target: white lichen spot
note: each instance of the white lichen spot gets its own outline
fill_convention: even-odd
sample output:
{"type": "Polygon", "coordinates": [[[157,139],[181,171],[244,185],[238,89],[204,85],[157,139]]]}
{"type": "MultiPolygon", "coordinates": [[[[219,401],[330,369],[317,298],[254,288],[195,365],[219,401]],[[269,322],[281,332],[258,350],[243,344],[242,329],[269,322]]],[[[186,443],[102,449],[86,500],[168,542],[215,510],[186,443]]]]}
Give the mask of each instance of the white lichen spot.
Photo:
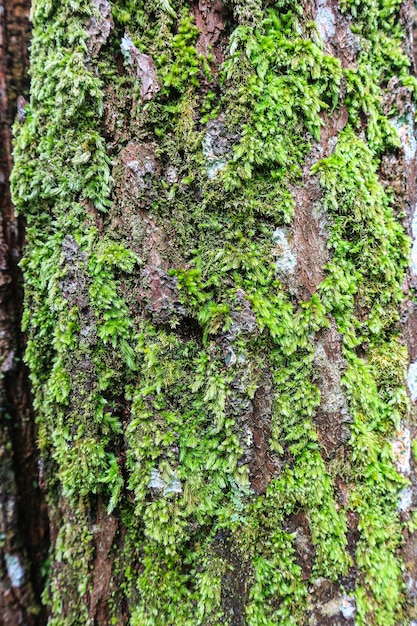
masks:
{"type": "Polygon", "coordinates": [[[7,571],[10,580],[13,587],[20,587],[24,583],[25,575],[24,569],[21,564],[18,555],[12,555],[5,553],[5,559],[7,571]]]}
{"type": "Polygon", "coordinates": [[[398,506],[398,510],[402,512],[406,512],[407,511],[411,508],[412,504],[413,492],[411,488],[412,487],[407,487],[402,490],[400,494],[400,498],[398,506]]]}
{"type": "Polygon", "coordinates": [[[417,204],[414,211],[411,227],[412,229],[412,240],[413,240],[411,252],[411,269],[413,274],[417,277],[417,204]]]}
{"type": "Polygon", "coordinates": [[[417,144],[414,126],[414,106],[411,111],[406,114],[391,120],[392,125],[397,131],[403,149],[406,162],[408,163],[415,158],[417,150],[417,144]]]}
{"type": "Polygon", "coordinates": [[[291,247],[289,240],[289,234],[287,229],[283,228],[278,228],[273,232],[272,239],[274,244],[273,253],[276,259],[276,269],[279,274],[293,274],[297,264],[297,258],[291,247]]]}
{"type": "Polygon", "coordinates": [[[391,442],[394,460],[394,463],[398,471],[404,475],[408,475],[410,471],[411,443],[410,430],[403,425],[402,425],[391,442]]]}
{"type": "Polygon", "coordinates": [[[338,596],[323,604],[320,609],[321,613],[327,617],[335,617],[341,614],[344,619],[351,619],[355,616],[356,610],[355,598],[351,596],[344,594],[342,597],[338,596]]]}
{"type": "Polygon", "coordinates": [[[182,493],[182,485],[180,481],[176,476],[177,475],[172,475],[171,477],[170,475],[168,482],[165,487],[164,491],[164,495],[168,495],[174,493],[182,493]]]}
{"type": "Polygon", "coordinates": [[[150,481],[148,484],[148,488],[155,489],[159,490],[164,488],[165,487],[165,483],[162,479],[157,469],[152,469],[151,472],[151,476],[150,481]]]}
{"type": "Polygon", "coordinates": [[[328,5],[327,0],[319,0],[317,4],[318,4],[316,17],[315,21],[316,21],[318,31],[324,42],[328,41],[330,39],[334,36],[336,29],[336,17],[331,7],[328,5]]]}
{"type": "Polygon", "coordinates": [[[352,596],[344,595],[341,602],[340,611],[342,615],[345,619],[350,619],[354,617],[356,613],[356,607],[355,598],[352,596]]]}
{"type": "Polygon", "coordinates": [[[133,64],[133,60],[131,56],[131,52],[133,45],[133,43],[129,35],[125,33],[121,41],[120,48],[123,55],[126,63],[131,64],[133,64]]]}
{"type": "Polygon", "coordinates": [[[231,151],[234,137],[228,133],[226,127],[221,119],[212,119],[207,123],[205,136],[202,143],[202,149],[206,162],[207,173],[210,180],[214,179],[219,171],[225,168],[231,156],[231,151]]]}
{"type": "Polygon", "coordinates": [[[147,488],[159,490],[163,490],[165,496],[175,493],[182,493],[182,485],[180,481],[175,473],[172,474],[165,480],[162,478],[158,470],[155,468],[151,470],[151,476],[150,481],[147,488]]]}
{"type": "Polygon", "coordinates": [[[410,395],[413,400],[417,400],[417,360],[409,365],[407,379],[408,386],[410,391],[410,395]]]}
{"type": "Polygon", "coordinates": [[[225,360],[226,365],[228,366],[235,365],[237,361],[237,356],[232,347],[229,347],[228,350],[225,360]]]}
{"type": "Polygon", "coordinates": [[[165,174],[166,179],[170,184],[174,184],[178,182],[178,174],[177,170],[173,167],[169,166],[166,171],[166,176],[165,174]]]}
{"type": "Polygon", "coordinates": [[[246,445],[250,450],[253,444],[254,438],[252,429],[248,426],[245,426],[244,431],[244,438],[246,445]]]}
{"type": "Polygon", "coordinates": [[[216,155],[213,146],[213,138],[211,134],[207,132],[204,138],[202,146],[203,154],[206,159],[206,165],[208,177],[211,181],[215,178],[218,172],[225,168],[227,164],[227,160],[222,156],[216,155]]]}

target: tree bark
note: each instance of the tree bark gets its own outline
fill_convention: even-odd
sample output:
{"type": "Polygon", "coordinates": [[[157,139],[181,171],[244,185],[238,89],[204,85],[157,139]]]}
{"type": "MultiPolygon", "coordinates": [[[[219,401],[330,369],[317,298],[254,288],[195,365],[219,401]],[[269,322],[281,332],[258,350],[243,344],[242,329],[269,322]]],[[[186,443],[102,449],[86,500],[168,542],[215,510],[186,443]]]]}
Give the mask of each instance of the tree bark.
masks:
{"type": "Polygon", "coordinates": [[[0,605],[1,623],[7,625],[23,624],[28,626],[45,623],[47,610],[41,606],[40,596],[44,583],[41,572],[42,563],[47,556],[47,520],[46,507],[38,482],[38,453],[36,441],[36,431],[27,371],[22,361],[24,348],[20,328],[22,309],[22,280],[18,265],[21,255],[24,236],[23,222],[15,217],[8,183],[12,165],[11,149],[12,137],[11,127],[18,103],[23,104],[29,90],[28,68],[29,62],[28,48],[30,31],[28,2],[12,0],[6,3],[0,1],[0,193],[1,215],[0,244],[0,344],[1,350],[0,379],[0,605]]]}
{"type": "MultiPolygon", "coordinates": [[[[25,292],[23,322],[41,459],[40,476],[48,506],[50,565],[42,598],[49,626],[129,624],[133,626],[217,624],[244,625],[411,625],[417,620],[417,486],[415,477],[417,373],[416,191],[415,65],[412,31],[413,4],[379,0],[243,2],[107,0],[38,2],[33,7],[30,101],[18,111],[12,181],[14,205],[27,222],[23,269],[25,292]]],[[[3,433],[17,443],[19,458],[34,438],[33,418],[24,418],[30,435],[3,433]]],[[[34,537],[18,562],[31,557],[42,544],[41,524],[34,537]]],[[[14,312],[6,336],[8,352],[16,336],[14,312]]],[[[22,496],[28,484],[16,475],[13,489],[22,496]]],[[[7,208],[7,225],[16,223],[7,208]]]]}

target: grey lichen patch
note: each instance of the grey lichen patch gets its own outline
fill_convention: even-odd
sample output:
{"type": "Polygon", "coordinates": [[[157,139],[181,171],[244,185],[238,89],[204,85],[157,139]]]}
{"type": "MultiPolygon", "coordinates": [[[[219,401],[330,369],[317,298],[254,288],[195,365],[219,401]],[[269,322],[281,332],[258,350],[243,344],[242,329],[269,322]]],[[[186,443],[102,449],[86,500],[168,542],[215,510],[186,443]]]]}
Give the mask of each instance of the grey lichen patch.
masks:
{"type": "Polygon", "coordinates": [[[413,503],[413,491],[411,487],[405,487],[400,493],[400,498],[398,506],[398,510],[401,512],[405,513],[405,512],[409,511],[413,503]]]}
{"type": "Polygon", "coordinates": [[[327,240],[330,228],[325,212],[320,202],[316,202],[313,207],[312,216],[314,220],[317,225],[318,233],[319,235],[327,240]]]}
{"type": "Polygon", "coordinates": [[[317,3],[317,12],[315,20],[316,20],[317,28],[324,42],[325,42],[333,37],[336,31],[336,17],[331,6],[327,0],[319,0],[317,3]]]}
{"type": "Polygon", "coordinates": [[[114,22],[112,16],[110,3],[106,0],[92,0],[93,12],[87,31],[89,36],[87,44],[89,52],[91,56],[96,56],[99,52],[102,46],[108,39],[111,32],[114,28],[114,22]]]}
{"type": "Polygon", "coordinates": [[[206,159],[206,163],[208,178],[211,180],[215,178],[218,172],[225,168],[230,159],[232,142],[233,137],[227,132],[224,123],[219,119],[211,120],[207,123],[207,128],[202,147],[204,156],[206,159]]]}
{"type": "Polygon", "coordinates": [[[342,377],[346,369],[347,363],[342,354],[342,337],[337,331],[333,323],[330,329],[323,331],[315,346],[314,356],[315,376],[321,395],[321,403],[315,419],[321,441],[325,448],[330,457],[349,435],[345,423],[351,420],[348,409],[345,394],[342,387],[342,377]]]}
{"type": "Polygon", "coordinates": [[[148,55],[141,53],[134,44],[128,33],[125,33],[122,39],[120,47],[125,60],[125,64],[129,67],[133,67],[137,77],[141,84],[140,93],[142,100],[146,101],[151,99],[159,92],[161,88],[159,83],[155,64],[152,58],[148,55]]]}
{"type": "Polygon", "coordinates": [[[84,313],[80,318],[79,334],[80,340],[91,346],[96,343],[97,335],[97,326],[93,310],[90,305],[89,290],[91,281],[87,275],[87,259],[86,255],[80,248],[78,244],[71,235],[66,235],[62,243],[62,249],[66,270],[66,275],[60,282],[60,289],[62,295],[68,303],[69,308],[78,307],[76,308],[84,313]]]}
{"type": "Polygon", "coordinates": [[[417,400],[417,360],[409,365],[407,379],[408,386],[410,394],[412,400],[417,400]]]}
{"type": "MultiPolygon", "coordinates": [[[[322,344],[317,344],[315,351],[315,364],[321,380],[321,409],[326,412],[333,413],[338,413],[347,414],[346,400],[341,388],[341,369],[340,364],[334,361],[330,360],[325,348],[322,344]]],[[[342,367],[345,366],[341,358],[342,367]]]]}
{"type": "Polygon", "coordinates": [[[411,270],[415,277],[417,274],[417,207],[416,205],[414,212],[411,226],[412,232],[412,237],[413,243],[412,241],[411,258],[411,270]]]}
{"type": "Polygon", "coordinates": [[[279,275],[282,276],[294,274],[297,264],[297,257],[291,245],[289,231],[287,228],[277,227],[273,233],[272,238],[274,246],[272,251],[274,256],[276,259],[276,270],[279,275]]]}
{"type": "Polygon", "coordinates": [[[148,484],[148,488],[153,489],[159,491],[163,491],[164,497],[172,494],[178,494],[182,493],[182,485],[175,472],[170,475],[164,479],[156,468],[151,470],[151,476],[150,480],[148,484]]]}
{"type": "Polygon", "coordinates": [[[13,587],[20,587],[24,583],[25,579],[25,572],[18,555],[9,554],[5,553],[4,557],[6,564],[7,572],[10,580],[13,587]]]}
{"type": "Polygon", "coordinates": [[[236,339],[240,334],[253,335],[257,329],[257,323],[255,314],[248,299],[247,299],[245,291],[241,289],[236,290],[234,305],[232,308],[230,315],[232,322],[229,329],[226,334],[227,340],[232,341],[236,339]]]}
{"type": "Polygon", "coordinates": [[[176,168],[172,166],[168,166],[165,173],[165,180],[171,184],[174,184],[178,182],[178,172],[176,168]]]}
{"type": "Polygon", "coordinates": [[[395,118],[391,120],[391,123],[397,131],[404,152],[404,156],[407,164],[410,164],[415,158],[417,150],[417,143],[414,122],[415,107],[412,106],[410,111],[403,115],[395,118]]]}
{"type": "Polygon", "coordinates": [[[123,167],[123,193],[133,199],[138,198],[143,190],[151,188],[152,178],[156,171],[157,167],[155,155],[155,146],[151,144],[140,143],[131,141],[120,154],[120,161],[123,167]]]}
{"type": "Polygon", "coordinates": [[[398,471],[399,472],[404,475],[409,475],[411,470],[410,462],[411,456],[411,437],[409,427],[408,429],[403,423],[392,440],[392,449],[395,465],[398,471]]]}

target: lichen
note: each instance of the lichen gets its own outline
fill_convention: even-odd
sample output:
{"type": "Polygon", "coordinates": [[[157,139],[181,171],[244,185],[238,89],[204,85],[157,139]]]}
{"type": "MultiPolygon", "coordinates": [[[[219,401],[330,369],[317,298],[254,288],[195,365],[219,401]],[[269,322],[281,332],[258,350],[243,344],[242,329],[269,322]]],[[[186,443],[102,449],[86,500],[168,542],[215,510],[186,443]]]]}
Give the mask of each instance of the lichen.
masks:
{"type": "Polygon", "coordinates": [[[13,587],[20,587],[24,583],[25,579],[25,571],[21,563],[18,555],[16,555],[5,553],[4,559],[6,564],[7,572],[13,587]]]}

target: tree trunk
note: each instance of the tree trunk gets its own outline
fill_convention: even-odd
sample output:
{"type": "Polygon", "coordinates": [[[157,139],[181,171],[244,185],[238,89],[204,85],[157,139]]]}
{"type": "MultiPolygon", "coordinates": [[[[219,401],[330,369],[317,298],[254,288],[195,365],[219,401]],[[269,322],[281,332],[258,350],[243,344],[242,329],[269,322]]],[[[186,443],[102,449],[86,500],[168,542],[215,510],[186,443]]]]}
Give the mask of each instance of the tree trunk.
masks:
{"type": "Polygon", "coordinates": [[[28,75],[29,3],[24,0],[12,0],[8,2],[0,1],[0,204],[1,208],[0,231],[0,479],[0,604],[0,624],[29,626],[46,623],[46,609],[41,607],[40,596],[43,585],[41,566],[47,555],[47,511],[38,482],[36,431],[27,372],[22,360],[24,347],[20,329],[20,321],[22,310],[22,281],[18,267],[23,241],[23,223],[14,214],[8,182],[12,164],[11,153],[11,126],[18,102],[24,102],[23,94],[28,95],[29,85],[28,75]]]}
{"type": "Polygon", "coordinates": [[[105,0],[51,2],[39,0],[33,6],[30,103],[18,110],[12,182],[14,204],[27,223],[23,269],[25,292],[23,321],[41,458],[39,479],[48,503],[50,543],[49,569],[42,598],[50,626],[96,625],[394,625],[417,624],[417,484],[415,479],[417,372],[417,254],[415,209],[417,152],[411,4],[388,0],[245,1],[105,0]]]}

